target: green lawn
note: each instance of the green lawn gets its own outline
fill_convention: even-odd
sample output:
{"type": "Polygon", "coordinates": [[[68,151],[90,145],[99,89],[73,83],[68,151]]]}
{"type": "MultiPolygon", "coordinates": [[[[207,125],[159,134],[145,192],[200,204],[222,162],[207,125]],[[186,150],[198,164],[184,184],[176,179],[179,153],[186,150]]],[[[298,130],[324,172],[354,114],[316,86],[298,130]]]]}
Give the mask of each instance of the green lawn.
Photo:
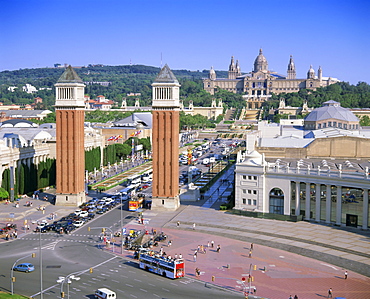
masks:
{"type": "Polygon", "coordinates": [[[12,295],[9,293],[0,292],[0,299],[6,299],[10,298],[15,299],[21,299],[30,298],[28,297],[27,297],[19,295],[16,294],[12,295]]]}

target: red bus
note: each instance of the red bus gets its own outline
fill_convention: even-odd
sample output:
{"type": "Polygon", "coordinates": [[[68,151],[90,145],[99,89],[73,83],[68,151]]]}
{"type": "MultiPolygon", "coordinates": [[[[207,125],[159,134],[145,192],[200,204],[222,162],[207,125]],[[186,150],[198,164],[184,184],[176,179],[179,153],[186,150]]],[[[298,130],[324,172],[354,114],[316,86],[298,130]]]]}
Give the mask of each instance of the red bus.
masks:
{"type": "Polygon", "coordinates": [[[174,259],[169,260],[156,254],[152,255],[148,253],[141,253],[139,257],[140,265],[139,263],[140,268],[144,269],[151,272],[173,279],[179,278],[185,276],[184,259],[178,259],[174,260],[174,259]]]}
{"type": "Polygon", "coordinates": [[[143,197],[138,197],[136,198],[131,198],[129,201],[129,211],[137,211],[137,210],[142,208],[144,199],[143,197]]]}

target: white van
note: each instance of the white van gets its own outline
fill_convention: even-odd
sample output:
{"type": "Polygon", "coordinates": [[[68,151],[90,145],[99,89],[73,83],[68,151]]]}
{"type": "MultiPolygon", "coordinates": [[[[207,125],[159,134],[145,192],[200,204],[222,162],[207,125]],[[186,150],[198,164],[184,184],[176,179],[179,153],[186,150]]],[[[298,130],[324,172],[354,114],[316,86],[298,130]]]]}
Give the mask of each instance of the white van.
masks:
{"type": "Polygon", "coordinates": [[[116,299],[116,293],[106,288],[99,288],[95,293],[95,299],[99,299],[97,298],[104,299],[116,299]]]}

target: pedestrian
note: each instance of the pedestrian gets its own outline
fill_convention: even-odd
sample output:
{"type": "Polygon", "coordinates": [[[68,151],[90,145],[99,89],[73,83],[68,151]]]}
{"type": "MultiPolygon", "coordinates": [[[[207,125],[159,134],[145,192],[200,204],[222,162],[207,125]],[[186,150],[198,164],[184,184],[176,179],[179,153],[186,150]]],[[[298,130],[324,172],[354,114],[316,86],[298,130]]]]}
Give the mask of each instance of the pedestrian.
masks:
{"type": "Polygon", "coordinates": [[[344,275],[344,279],[347,279],[348,275],[347,271],[345,271],[344,275]]]}
{"type": "Polygon", "coordinates": [[[298,299],[298,296],[296,295],[295,294],[294,299],[298,299]]]}
{"type": "Polygon", "coordinates": [[[290,295],[289,299],[293,299],[292,295],[290,295]]]}
{"type": "Polygon", "coordinates": [[[195,230],[195,228],[196,224],[194,222],[193,224],[193,230],[195,230]]]}
{"type": "Polygon", "coordinates": [[[207,246],[209,249],[210,245],[210,242],[208,241],[207,246]]]}
{"type": "Polygon", "coordinates": [[[250,249],[249,254],[249,258],[253,257],[252,256],[252,251],[250,249]]]}
{"type": "Polygon", "coordinates": [[[171,247],[172,243],[172,241],[170,239],[168,242],[168,247],[171,247]]]}
{"type": "Polygon", "coordinates": [[[206,254],[206,246],[204,249],[204,254],[206,254]]]}
{"type": "Polygon", "coordinates": [[[175,253],[174,258],[176,261],[178,257],[177,253],[175,253]]]}
{"type": "Polygon", "coordinates": [[[196,262],[197,256],[195,253],[193,256],[193,261],[196,262]]]}
{"type": "Polygon", "coordinates": [[[10,240],[9,239],[9,235],[7,233],[5,236],[6,241],[10,240]]]}
{"type": "Polygon", "coordinates": [[[195,270],[195,274],[198,279],[198,276],[199,278],[200,272],[199,268],[196,268],[195,270]]]}
{"type": "Polygon", "coordinates": [[[257,291],[257,289],[254,285],[254,288],[253,289],[255,295],[257,291]]]}
{"type": "Polygon", "coordinates": [[[328,297],[326,298],[332,298],[332,292],[333,294],[332,288],[329,288],[328,293],[328,297]]]}
{"type": "Polygon", "coordinates": [[[17,234],[16,230],[13,234],[15,240],[16,238],[17,240],[17,234]]]}
{"type": "Polygon", "coordinates": [[[180,225],[180,221],[177,221],[177,227],[181,226],[180,225]]]}
{"type": "Polygon", "coordinates": [[[217,249],[216,250],[218,254],[220,251],[220,245],[217,245],[217,249]]]}
{"type": "Polygon", "coordinates": [[[198,245],[197,248],[197,252],[200,252],[200,245],[198,245]]]}
{"type": "Polygon", "coordinates": [[[180,252],[179,257],[179,259],[182,259],[182,254],[180,252]]]}
{"type": "Polygon", "coordinates": [[[211,244],[211,248],[214,248],[214,241],[212,239],[211,244]]]}
{"type": "Polygon", "coordinates": [[[253,245],[255,244],[251,243],[250,248],[250,250],[253,250],[253,245]]]}

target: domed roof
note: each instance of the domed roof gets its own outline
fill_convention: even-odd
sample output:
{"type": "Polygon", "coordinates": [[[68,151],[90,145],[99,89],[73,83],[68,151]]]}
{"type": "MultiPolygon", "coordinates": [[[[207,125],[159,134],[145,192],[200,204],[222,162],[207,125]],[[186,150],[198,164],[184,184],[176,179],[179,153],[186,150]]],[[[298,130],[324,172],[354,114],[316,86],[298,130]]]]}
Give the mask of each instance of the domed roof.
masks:
{"type": "Polygon", "coordinates": [[[264,56],[262,52],[262,49],[259,50],[259,54],[256,58],[254,64],[254,71],[266,70],[267,72],[267,64],[268,66],[267,60],[264,56]]]}
{"type": "Polygon", "coordinates": [[[11,120],[7,120],[1,123],[0,127],[23,127],[27,128],[32,127],[38,127],[38,125],[30,121],[23,119],[9,119],[11,120]]]}
{"type": "Polygon", "coordinates": [[[349,109],[341,107],[339,102],[332,101],[328,101],[324,103],[323,102],[323,106],[315,109],[308,115],[306,116],[305,121],[320,121],[328,119],[334,119],[342,121],[354,122],[358,122],[359,120],[349,109]]]}

